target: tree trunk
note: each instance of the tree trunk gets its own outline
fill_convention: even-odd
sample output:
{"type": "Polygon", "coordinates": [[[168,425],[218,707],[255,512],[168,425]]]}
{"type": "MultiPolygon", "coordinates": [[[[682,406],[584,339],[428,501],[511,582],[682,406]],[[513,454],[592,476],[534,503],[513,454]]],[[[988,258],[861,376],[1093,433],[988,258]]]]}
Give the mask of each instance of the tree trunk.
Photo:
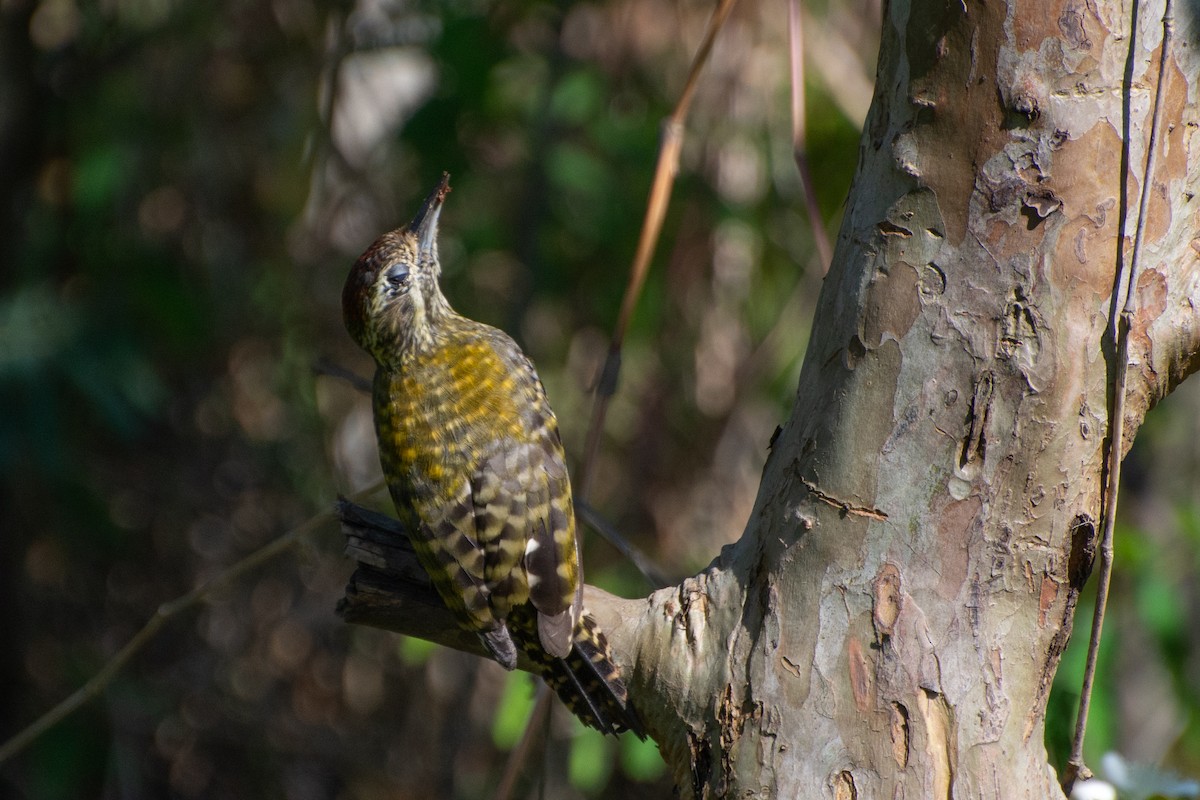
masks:
{"type": "MultiPolygon", "coordinates": [[[[630,676],[632,698],[686,797],[1061,798],[1042,740],[1046,699],[1097,544],[1115,368],[1110,321],[1124,296],[1163,39],[1162,0],[1132,9],[1108,1],[993,4],[897,0],[886,7],[877,86],[831,271],[822,290],[795,404],[768,457],[757,502],[744,534],[699,575],[640,601],[589,594],[589,602],[630,676]]],[[[1200,364],[1200,212],[1193,195],[1199,181],[1197,5],[1181,6],[1164,72],[1163,112],[1131,333],[1125,447],[1150,407],[1200,364]]]]}

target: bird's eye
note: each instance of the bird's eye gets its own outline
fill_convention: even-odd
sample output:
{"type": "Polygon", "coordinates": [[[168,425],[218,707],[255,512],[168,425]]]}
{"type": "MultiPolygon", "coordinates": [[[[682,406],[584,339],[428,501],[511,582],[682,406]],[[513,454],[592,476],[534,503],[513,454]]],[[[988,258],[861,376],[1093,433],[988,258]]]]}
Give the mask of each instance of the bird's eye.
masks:
{"type": "Polygon", "coordinates": [[[398,290],[406,289],[410,281],[410,272],[407,266],[401,264],[397,264],[387,270],[385,277],[391,289],[398,290]]]}

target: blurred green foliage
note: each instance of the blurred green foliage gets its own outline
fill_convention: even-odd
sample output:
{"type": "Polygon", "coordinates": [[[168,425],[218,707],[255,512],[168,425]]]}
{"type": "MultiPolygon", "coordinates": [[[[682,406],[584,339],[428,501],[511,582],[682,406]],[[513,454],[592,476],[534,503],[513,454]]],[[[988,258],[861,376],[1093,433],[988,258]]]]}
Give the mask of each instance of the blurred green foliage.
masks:
{"type": "MultiPolygon", "coordinates": [[[[342,381],[313,371],[315,362],[370,369],[341,328],[339,293],[348,264],[377,234],[403,221],[443,169],[455,188],[444,218],[447,293],[464,312],[512,331],[539,364],[573,454],[580,452],[590,387],[621,297],[657,152],[660,122],[670,110],[710,9],[706,4],[598,4],[277,0],[266,2],[16,0],[0,12],[0,180],[5,237],[0,243],[0,462],[6,474],[0,512],[0,593],[19,624],[0,630],[0,736],[7,736],[83,682],[160,604],[378,475],[365,399],[342,381]]],[[[331,611],[349,572],[332,529],[297,558],[283,558],[162,633],[105,696],[1,772],[5,793],[37,798],[100,796],[487,797],[528,712],[529,683],[468,658],[372,630],[347,630],[331,611]]],[[[788,149],[771,146],[787,128],[784,44],[758,8],[734,15],[696,101],[674,203],[626,353],[622,392],[614,406],[592,501],[671,574],[685,574],[739,533],[769,435],[788,410],[816,279],[788,149]],[[749,70],[765,67],[752,92],[735,91],[749,70]]],[[[559,795],[651,797],[665,791],[661,760],[652,745],[608,742],[556,720],[554,741],[567,736],[560,774],[530,766],[524,785],[559,795]]],[[[824,109],[813,115],[814,142],[824,150],[821,201],[836,210],[848,184],[857,126],[824,109]]],[[[589,580],[635,594],[647,585],[604,543],[588,541],[589,580]]]]}
{"type": "Polygon", "coordinates": [[[513,672],[506,675],[503,692],[496,708],[492,724],[492,739],[499,749],[510,750],[516,746],[524,731],[534,704],[534,686],[528,675],[513,672]]]}

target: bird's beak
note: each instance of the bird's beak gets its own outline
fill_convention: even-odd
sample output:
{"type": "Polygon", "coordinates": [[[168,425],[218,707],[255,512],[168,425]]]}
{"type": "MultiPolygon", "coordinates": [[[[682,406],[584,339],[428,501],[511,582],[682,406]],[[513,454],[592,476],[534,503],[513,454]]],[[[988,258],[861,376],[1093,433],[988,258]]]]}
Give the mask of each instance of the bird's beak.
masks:
{"type": "Polygon", "coordinates": [[[410,223],[408,229],[417,235],[421,256],[432,256],[435,251],[438,225],[438,221],[443,203],[450,190],[448,173],[444,172],[440,181],[424,202],[410,223]]]}

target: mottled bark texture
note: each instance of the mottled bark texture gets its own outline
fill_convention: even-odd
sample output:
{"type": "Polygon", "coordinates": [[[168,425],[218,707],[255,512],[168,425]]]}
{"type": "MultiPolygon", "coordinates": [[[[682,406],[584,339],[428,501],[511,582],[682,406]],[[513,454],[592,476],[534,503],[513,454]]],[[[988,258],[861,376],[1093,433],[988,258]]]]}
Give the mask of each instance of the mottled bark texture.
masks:
{"type": "MultiPolygon", "coordinates": [[[[1045,702],[1089,565],[1099,520],[1113,353],[1107,339],[1119,260],[1128,254],[1141,180],[1123,180],[1122,140],[1134,169],[1144,162],[1162,31],[1160,2],[1132,10],[1112,3],[893,3],[886,9],[877,88],[833,265],[822,293],[795,404],[768,461],[755,511],[744,535],[700,576],[652,597],[637,633],[635,693],[685,789],[702,796],[1047,798],[1061,796],[1042,742],[1045,702]]],[[[1197,30],[1194,5],[1179,8],[1175,46],[1168,55],[1158,169],[1153,179],[1134,333],[1126,431],[1133,435],[1148,408],[1196,366],[1200,328],[1200,235],[1197,30]]]]}
{"type": "Polygon", "coordinates": [[[1071,629],[1079,589],[1090,572],[1099,522],[1114,363],[1109,328],[1120,263],[1129,256],[1140,192],[1151,192],[1133,329],[1125,432],[1131,439],[1148,409],[1200,363],[1200,138],[1197,134],[1200,50],[1196,0],[1176,2],[1176,36],[1168,54],[1157,169],[1148,187],[1141,186],[1162,37],[1162,0],[1132,8],[1105,0],[991,3],[897,0],[886,7],[877,86],[831,271],[825,280],[794,406],[768,458],[756,506],[743,535],[700,574],[643,600],[589,599],[631,679],[632,699],[672,768],[684,797],[1061,798],[1043,746],[1043,715],[1051,681],[1071,629]]]}

